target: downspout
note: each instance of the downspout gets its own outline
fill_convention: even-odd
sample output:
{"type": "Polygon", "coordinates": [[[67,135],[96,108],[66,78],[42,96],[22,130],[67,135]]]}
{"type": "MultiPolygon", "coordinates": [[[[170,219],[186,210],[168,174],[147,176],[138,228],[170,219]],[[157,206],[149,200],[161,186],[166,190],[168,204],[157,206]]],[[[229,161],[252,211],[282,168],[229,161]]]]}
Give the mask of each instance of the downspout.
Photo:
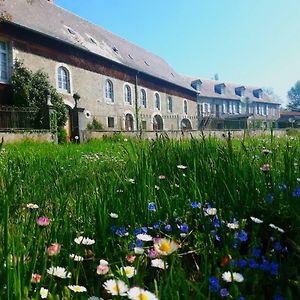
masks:
{"type": "Polygon", "coordinates": [[[138,70],[135,76],[135,107],[136,123],[136,130],[139,131],[139,119],[138,102],[138,75],[139,73],[138,70]]]}

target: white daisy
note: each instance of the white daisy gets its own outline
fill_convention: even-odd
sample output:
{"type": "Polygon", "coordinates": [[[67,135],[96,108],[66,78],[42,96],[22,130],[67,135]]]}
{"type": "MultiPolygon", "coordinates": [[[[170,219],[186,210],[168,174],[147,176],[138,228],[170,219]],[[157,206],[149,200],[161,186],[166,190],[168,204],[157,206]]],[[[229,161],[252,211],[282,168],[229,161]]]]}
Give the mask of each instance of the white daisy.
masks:
{"type": "Polygon", "coordinates": [[[160,256],[161,255],[165,256],[171,254],[179,248],[179,244],[174,241],[169,240],[164,238],[159,239],[155,240],[154,244],[154,248],[160,256]]]}
{"type": "Polygon", "coordinates": [[[145,242],[152,241],[152,236],[151,236],[147,234],[139,234],[136,236],[137,238],[138,239],[145,242]]]}
{"type": "Polygon", "coordinates": [[[215,208],[208,208],[204,209],[204,212],[205,216],[213,216],[217,214],[217,209],[215,208]]]}
{"type": "Polygon", "coordinates": [[[48,289],[46,289],[42,287],[41,287],[40,291],[40,295],[42,299],[46,299],[48,296],[48,289]]]}
{"type": "Polygon", "coordinates": [[[121,296],[127,296],[128,286],[122,281],[121,280],[109,279],[103,285],[103,286],[110,295],[116,296],[120,295],[121,296]]]}
{"type": "Polygon", "coordinates": [[[151,261],[151,266],[154,267],[162,269],[166,269],[168,268],[168,264],[161,259],[154,259],[152,260],[151,261]]]}
{"type": "Polygon", "coordinates": [[[134,267],[130,266],[124,266],[126,267],[122,267],[120,268],[120,272],[122,275],[126,275],[127,278],[132,278],[135,274],[136,276],[136,271],[134,267]]]}
{"type": "Polygon", "coordinates": [[[250,218],[253,222],[258,224],[263,223],[263,220],[259,219],[255,217],[251,216],[250,218]]]}
{"type": "Polygon", "coordinates": [[[286,232],[285,231],[279,227],[278,227],[273,224],[269,224],[270,227],[282,233],[286,232]]]}
{"type": "Polygon", "coordinates": [[[84,257],[73,254],[70,254],[69,257],[75,261],[83,261],[84,259],[84,257]]]}
{"type": "Polygon", "coordinates": [[[32,203],[28,203],[26,206],[27,208],[32,209],[37,209],[40,207],[36,204],[32,203]]]}
{"type": "Polygon", "coordinates": [[[119,217],[118,214],[114,213],[110,213],[109,216],[114,219],[117,219],[119,217]]]}
{"type": "Polygon", "coordinates": [[[128,298],[132,300],[158,300],[158,298],[152,293],[148,291],[138,287],[134,287],[130,289],[127,294],[128,298]]]}
{"type": "Polygon", "coordinates": [[[135,184],[135,180],[133,179],[128,179],[128,182],[132,184],[135,184]]]}
{"type": "Polygon", "coordinates": [[[239,224],[237,223],[227,223],[227,227],[234,230],[239,229],[239,224]]]}
{"type": "Polygon", "coordinates": [[[243,275],[239,273],[235,272],[232,273],[228,271],[222,274],[222,279],[227,282],[231,282],[235,281],[238,282],[242,282],[244,279],[243,275]]]}
{"type": "Polygon", "coordinates": [[[47,268],[47,273],[54,276],[65,279],[66,278],[71,278],[71,273],[66,271],[66,269],[62,267],[55,267],[51,266],[48,270],[47,268]]]}
{"type": "Polygon", "coordinates": [[[139,255],[143,254],[145,250],[143,248],[139,247],[135,247],[134,249],[134,253],[139,255]]]}
{"type": "Polygon", "coordinates": [[[80,244],[87,245],[91,245],[95,243],[95,240],[87,238],[87,237],[80,236],[74,239],[75,243],[80,244]]]}
{"type": "Polygon", "coordinates": [[[187,166],[183,165],[177,165],[177,168],[180,169],[187,169],[187,166]]]}
{"type": "Polygon", "coordinates": [[[87,290],[84,286],[74,285],[68,285],[68,288],[73,291],[76,292],[81,292],[79,293],[83,292],[86,292],[87,290]]]}

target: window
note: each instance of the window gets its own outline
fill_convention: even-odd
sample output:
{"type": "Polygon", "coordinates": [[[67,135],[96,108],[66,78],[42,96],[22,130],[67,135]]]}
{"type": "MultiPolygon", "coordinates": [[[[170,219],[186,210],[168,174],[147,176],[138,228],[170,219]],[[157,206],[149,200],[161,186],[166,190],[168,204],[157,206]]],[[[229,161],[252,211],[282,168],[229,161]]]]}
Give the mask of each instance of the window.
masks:
{"type": "Polygon", "coordinates": [[[59,89],[69,93],[71,92],[70,89],[70,77],[69,73],[67,69],[61,66],[61,67],[58,68],[57,76],[58,88],[59,89]]]}
{"type": "Polygon", "coordinates": [[[158,110],[160,110],[160,97],[158,93],[155,93],[155,108],[158,110]]]}
{"type": "Polygon", "coordinates": [[[113,84],[110,80],[106,80],[105,83],[105,97],[112,102],[114,102],[114,97],[113,84]]]}
{"type": "Polygon", "coordinates": [[[183,111],[186,115],[188,112],[188,105],[187,100],[184,100],[183,105],[183,111]]]}
{"type": "Polygon", "coordinates": [[[8,46],[6,42],[0,41],[0,80],[3,81],[7,81],[8,79],[8,46]]]}
{"type": "Polygon", "coordinates": [[[147,129],[147,122],[144,120],[142,120],[142,129],[145,130],[147,129]]]}
{"type": "Polygon", "coordinates": [[[263,107],[263,115],[265,115],[266,117],[267,113],[267,106],[266,103],[263,107]]]}
{"type": "Polygon", "coordinates": [[[207,113],[209,112],[209,106],[206,102],[204,105],[204,112],[207,113]]]}
{"type": "Polygon", "coordinates": [[[125,85],[124,90],[124,94],[125,104],[133,105],[132,104],[132,96],[131,89],[129,85],[125,85]]]}
{"type": "Polygon", "coordinates": [[[147,107],[147,103],[146,92],[144,89],[141,89],[140,91],[140,95],[141,107],[142,105],[145,109],[147,107]]]}
{"type": "Polygon", "coordinates": [[[108,128],[114,128],[114,117],[108,117],[108,128]]]}
{"type": "Polygon", "coordinates": [[[170,113],[174,112],[173,111],[173,102],[171,97],[169,96],[167,99],[167,111],[170,113]]]}

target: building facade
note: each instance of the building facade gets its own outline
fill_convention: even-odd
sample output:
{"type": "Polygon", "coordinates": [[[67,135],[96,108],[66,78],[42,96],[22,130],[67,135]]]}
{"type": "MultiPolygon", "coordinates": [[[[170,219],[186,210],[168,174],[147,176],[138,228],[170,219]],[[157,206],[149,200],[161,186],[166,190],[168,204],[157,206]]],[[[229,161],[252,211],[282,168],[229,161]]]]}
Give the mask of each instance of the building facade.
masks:
{"type": "Polygon", "coordinates": [[[83,110],[86,120],[81,125],[83,130],[94,117],[108,130],[160,130],[199,129],[205,118],[221,119],[237,116],[253,116],[263,119],[270,120],[279,118],[279,105],[259,88],[230,84],[217,81],[194,78],[180,75],[161,58],[105,30],[86,21],[55,5],[54,1],[42,0],[4,0],[1,5],[0,42],[0,103],[5,104],[10,102],[9,80],[14,60],[18,59],[23,61],[24,65],[34,71],[42,69],[48,74],[51,82],[62,96],[71,112],[75,104],[73,97],[75,93],[80,95],[79,105],[83,110]]]}

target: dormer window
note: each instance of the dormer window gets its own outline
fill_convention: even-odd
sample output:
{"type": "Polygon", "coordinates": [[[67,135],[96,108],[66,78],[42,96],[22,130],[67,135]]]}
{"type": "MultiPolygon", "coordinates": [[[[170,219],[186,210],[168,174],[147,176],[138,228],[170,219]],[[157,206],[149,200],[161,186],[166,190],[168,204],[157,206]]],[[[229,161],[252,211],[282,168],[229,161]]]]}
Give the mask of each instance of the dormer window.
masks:
{"type": "Polygon", "coordinates": [[[235,94],[238,96],[243,97],[245,93],[245,87],[244,86],[240,86],[240,87],[235,88],[235,94]]]}
{"type": "Polygon", "coordinates": [[[200,80],[196,80],[192,82],[191,85],[195,90],[200,91],[201,89],[202,81],[200,80]]]}
{"type": "Polygon", "coordinates": [[[253,93],[254,97],[261,99],[262,97],[262,93],[263,93],[262,89],[256,89],[252,91],[254,92],[253,93]]]}
{"type": "Polygon", "coordinates": [[[112,48],[115,53],[118,53],[119,49],[118,51],[118,48],[114,47],[112,48]]]}
{"type": "Polygon", "coordinates": [[[67,26],[66,27],[66,28],[69,34],[74,35],[76,35],[76,32],[71,28],[67,26]]]}
{"type": "Polygon", "coordinates": [[[215,85],[215,92],[219,94],[223,94],[225,93],[225,89],[226,87],[224,83],[219,84],[215,85]]]}

